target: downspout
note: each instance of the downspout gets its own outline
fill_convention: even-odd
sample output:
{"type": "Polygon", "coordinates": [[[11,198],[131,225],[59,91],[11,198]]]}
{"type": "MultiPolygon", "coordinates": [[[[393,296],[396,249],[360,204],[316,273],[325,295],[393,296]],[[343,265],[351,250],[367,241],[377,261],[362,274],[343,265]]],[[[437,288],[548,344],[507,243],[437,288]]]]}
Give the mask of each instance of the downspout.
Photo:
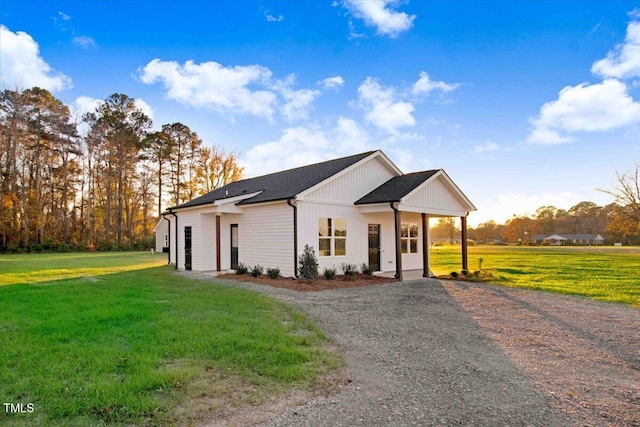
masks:
{"type": "Polygon", "coordinates": [[[176,245],[175,253],[176,251],[175,258],[175,268],[177,271],[178,267],[178,240],[179,242],[178,235],[178,217],[175,213],[170,210],[169,209],[169,214],[174,216],[175,218],[175,228],[176,240],[175,247],[176,245]]]}
{"type": "Polygon", "coordinates": [[[390,206],[394,212],[395,232],[395,243],[396,273],[394,277],[402,282],[402,254],[400,234],[401,225],[400,222],[400,213],[396,207],[394,206],[394,202],[390,202],[390,206]]]}
{"type": "Polygon", "coordinates": [[[166,217],[167,214],[162,214],[163,219],[167,221],[168,223],[168,248],[168,264],[172,263],[171,262],[171,244],[170,231],[171,221],[168,219],[166,217]]]}
{"type": "MultiPolygon", "coordinates": [[[[460,217],[461,223],[461,237],[462,243],[461,241],[462,255],[462,271],[465,275],[468,270],[468,259],[467,224],[467,216],[462,216],[464,217],[460,217]]],[[[467,214],[468,216],[468,211],[467,214]]]]}
{"type": "Polygon", "coordinates": [[[294,276],[298,279],[297,261],[298,263],[298,235],[297,212],[297,205],[292,204],[292,198],[288,198],[286,203],[293,208],[293,237],[294,245],[293,249],[294,255],[294,276]]]}

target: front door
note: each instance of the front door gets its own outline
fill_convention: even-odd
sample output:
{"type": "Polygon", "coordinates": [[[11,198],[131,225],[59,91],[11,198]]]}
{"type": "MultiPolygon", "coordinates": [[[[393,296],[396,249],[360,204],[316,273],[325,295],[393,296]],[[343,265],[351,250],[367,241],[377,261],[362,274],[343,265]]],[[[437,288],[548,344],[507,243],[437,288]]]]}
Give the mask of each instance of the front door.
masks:
{"type": "Polygon", "coordinates": [[[380,271],[380,224],[369,224],[368,229],[368,237],[369,265],[373,271],[380,271]]]}
{"type": "Polygon", "coordinates": [[[239,257],[238,248],[238,224],[231,224],[231,269],[236,269],[238,265],[239,260],[238,255],[239,257]]]}
{"type": "Polygon", "coordinates": [[[192,270],[192,227],[188,226],[184,228],[184,234],[185,266],[185,270],[192,270]]]}

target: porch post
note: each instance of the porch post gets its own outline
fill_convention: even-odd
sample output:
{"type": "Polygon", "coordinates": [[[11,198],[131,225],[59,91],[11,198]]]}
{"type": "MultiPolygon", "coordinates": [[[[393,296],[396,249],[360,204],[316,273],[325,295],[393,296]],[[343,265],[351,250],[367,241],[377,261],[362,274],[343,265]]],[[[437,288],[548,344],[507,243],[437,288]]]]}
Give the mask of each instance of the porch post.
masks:
{"type": "Polygon", "coordinates": [[[395,234],[395,247],[396,271],[395,278],[401,281],[403,280],[402,273],[402,258],[401,235],[401,222],[400,213],[396,207],[394,206],[393,202],[390,202],[390,207],[394,210],[395,234]]]}
{"type": "Polygon", "coordinates": [[[468,262],[467,227],[467,221],[466,216],[462,216],[464,217],[460,217],[461,223],[461,237],[462,243],[461,241],[462,253],[462,271],[468,271],[468,262]]]}
{"type": "Polygon", "coordinates": [[[221,218],[220,214],[215,216],[216,236],[216,271],[219,272],[221,271],[221,218]]]}
{"type": "Polygon", "coordinates": [[[429,276],[430,265],[429,258],[430,253],[429,252],[429,215],[422,212],[422,240],[423,262],[423,277],[428,278],[429,276]]]}

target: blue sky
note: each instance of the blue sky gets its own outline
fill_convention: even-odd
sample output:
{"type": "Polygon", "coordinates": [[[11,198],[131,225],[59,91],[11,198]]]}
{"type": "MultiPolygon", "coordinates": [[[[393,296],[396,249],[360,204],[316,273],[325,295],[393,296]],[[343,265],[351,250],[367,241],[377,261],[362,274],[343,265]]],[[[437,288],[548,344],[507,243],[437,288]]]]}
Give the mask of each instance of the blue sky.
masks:
{"type": "Polygon", "coordinates": [[[125,93],[153,118],[155,126],[180,121],[195,130],[207,145],[217,144],[238,154],[249,176],[380,148],[405,172],[443,167],[479,209],[468,218],[472,226],[492,218],[501,223],[514,214],[533,214],[543,204],[566,209],[586,199],[603,205],[612,199],[596,189],[613,185],[616,171],[624,172],[640,161],[640,4],[628,1],[515,2],[445,1],[167,1],[55,1],[3,0],[0,10],[0,73],[3,88],[44,86],[80,114],[113,93],[125,93]]]}

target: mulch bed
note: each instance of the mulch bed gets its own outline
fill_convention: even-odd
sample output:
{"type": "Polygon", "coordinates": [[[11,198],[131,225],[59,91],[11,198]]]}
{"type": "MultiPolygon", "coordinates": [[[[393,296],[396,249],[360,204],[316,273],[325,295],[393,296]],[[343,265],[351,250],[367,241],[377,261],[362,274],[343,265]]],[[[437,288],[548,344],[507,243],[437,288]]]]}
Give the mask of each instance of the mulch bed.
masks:
{"type": "Polygon", "coordinates": [[[391,283],[397,281],[397,279],[377,276],[369,276],[362,274],[356,274],[352,276],[337,276],[332,280],[328,280],[320,278],[314,282],[297,279],[290,277],[286,278],[280,277],[275,280],[263,275],[257,277],[253,277],[248,274],[224,274],[216,277],[223,279],[234,280],[269,286],[303,292],[309,292],[365,286],[385,284],[391,283]]]}

